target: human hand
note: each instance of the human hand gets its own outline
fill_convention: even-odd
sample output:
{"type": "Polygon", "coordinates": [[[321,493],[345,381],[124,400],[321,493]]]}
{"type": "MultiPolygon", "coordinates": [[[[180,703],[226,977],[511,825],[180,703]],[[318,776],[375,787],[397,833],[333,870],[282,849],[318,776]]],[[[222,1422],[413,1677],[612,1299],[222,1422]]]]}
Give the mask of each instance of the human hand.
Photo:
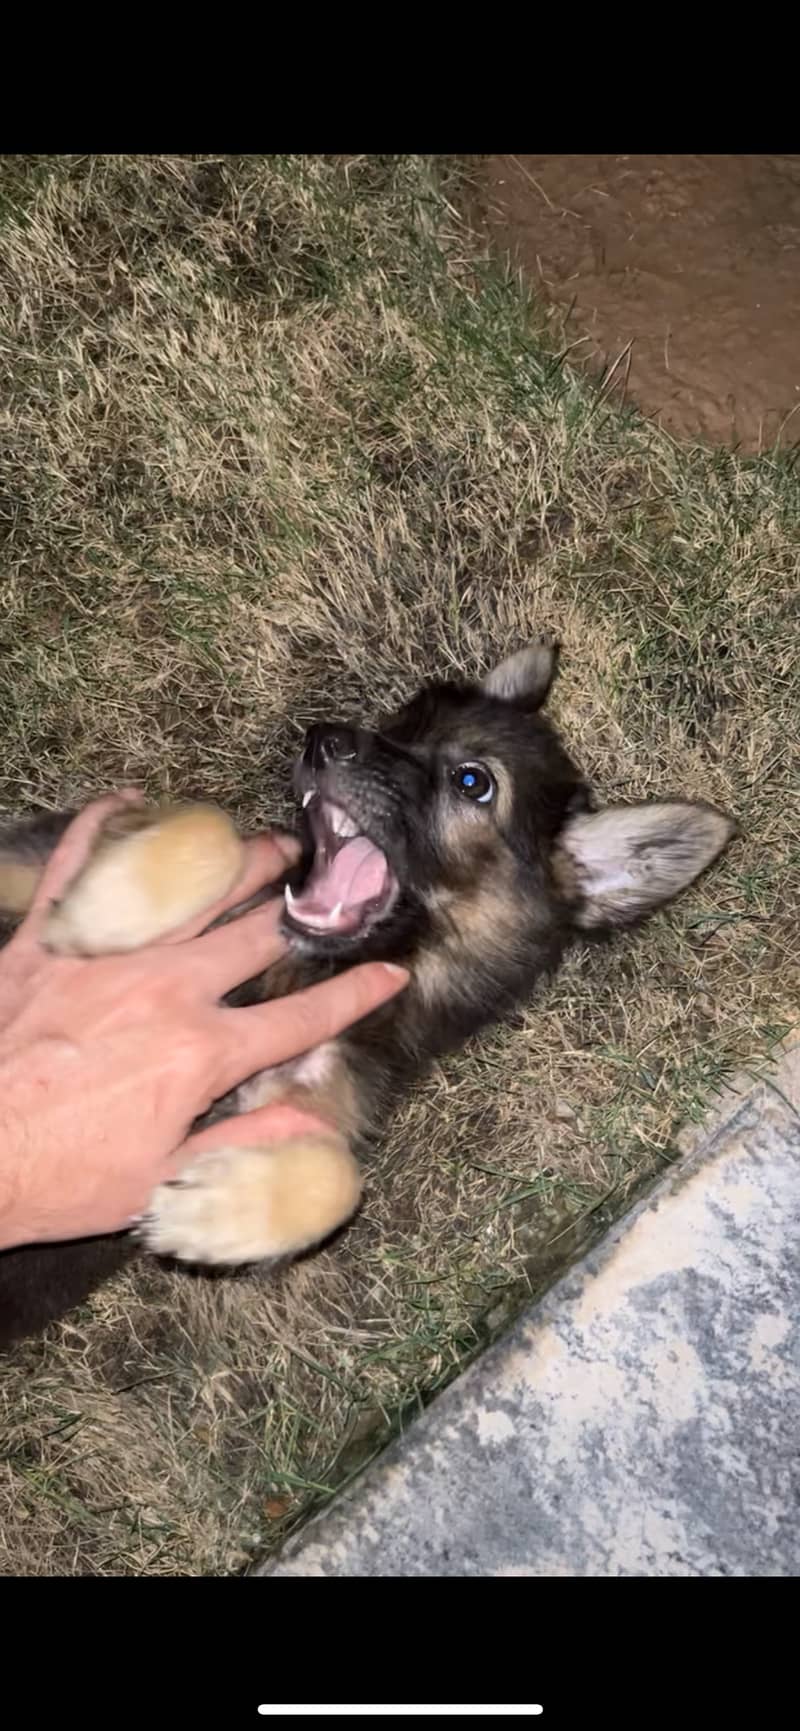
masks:
{"type": "MultiPolygon", "coordinates": [[[[162,943],[126,954],[87,959],[51,955],[39,941],[51,904],[84,864],[102,822],[120,806],[120,795],[95,802],[72,823],[43,874],[31,912],[0,956],[0,1247],[119,1231],[142,1213],[155,1187],[174,1177],[196,1152],[197,1138],[186,1141],[191,1125],[212,1103],[255,1072],[293,1058],[331,1038],[403,989],[405,971],[375,962],[283,999],[235,1010],[220,1002],[225,994],[275,961],[287,947],[278,927],[282,902],[275,900],[214,931],[200,929],[283,873],[298,853],[292,838],[266,834],[245,843],[245,869],[232,893],[162,943]]],[[[224,1124],[225,1144],[267,1141],[285,1132],[278,1105],[232,1119],[224,1124]]]]}

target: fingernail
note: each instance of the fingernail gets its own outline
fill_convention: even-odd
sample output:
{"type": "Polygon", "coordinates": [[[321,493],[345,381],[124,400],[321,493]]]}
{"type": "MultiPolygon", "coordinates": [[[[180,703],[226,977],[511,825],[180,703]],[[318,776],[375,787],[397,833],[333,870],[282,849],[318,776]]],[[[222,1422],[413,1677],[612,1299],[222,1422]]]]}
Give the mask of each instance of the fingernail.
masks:
{"type": "Polygon", "coordinates": [[[273,833],[271,838],[278,850],[289,863],[295,863],[303,850],[301,844],[297,838],[288,834],[278,833],[273,833]]]}
{"type": "Polygon", "coordinates": [[[404,967],[387,962],[381,964],[390,975],[401,979],[406,983],[410,978],[410,971],[404,967]]]}

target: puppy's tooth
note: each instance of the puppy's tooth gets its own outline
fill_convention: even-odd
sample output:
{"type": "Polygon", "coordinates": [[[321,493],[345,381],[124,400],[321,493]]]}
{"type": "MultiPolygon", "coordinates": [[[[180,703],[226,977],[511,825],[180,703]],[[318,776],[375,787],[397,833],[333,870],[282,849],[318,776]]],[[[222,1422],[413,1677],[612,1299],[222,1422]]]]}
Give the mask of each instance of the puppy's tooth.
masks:
{"type": "Polygon", "coordinates": [[[313,790],[309,790],[303,795],[302,804],[304,809],[311,801],[313,797],[313,790]]]}

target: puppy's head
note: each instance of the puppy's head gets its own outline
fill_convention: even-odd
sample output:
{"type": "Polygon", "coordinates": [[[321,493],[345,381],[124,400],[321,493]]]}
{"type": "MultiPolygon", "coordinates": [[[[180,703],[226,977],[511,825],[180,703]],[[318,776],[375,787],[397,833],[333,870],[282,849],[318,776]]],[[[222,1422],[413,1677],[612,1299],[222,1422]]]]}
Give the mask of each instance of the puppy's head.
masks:
{"type": "Polygon", "coordinates": [[[480,684],[437,684],[426,687],[400,712],[372,730],[339,722],[312,727],[294,777],[305,818],[308,868],[303,883],[287,890],[286,926],[293,943],[316,954],[346,958],[418,954],[446,990],[454,988],[457,956],[474,957],[496,984],[535,972],[574,931],[633,923],[678,893],[712,861],[735,830],[731,821],[711,807],[681,802],[592,810],[589,788],[551,726],[539,713],[555,673],[556,649],[545,637],[506,660],[480,684]]]}

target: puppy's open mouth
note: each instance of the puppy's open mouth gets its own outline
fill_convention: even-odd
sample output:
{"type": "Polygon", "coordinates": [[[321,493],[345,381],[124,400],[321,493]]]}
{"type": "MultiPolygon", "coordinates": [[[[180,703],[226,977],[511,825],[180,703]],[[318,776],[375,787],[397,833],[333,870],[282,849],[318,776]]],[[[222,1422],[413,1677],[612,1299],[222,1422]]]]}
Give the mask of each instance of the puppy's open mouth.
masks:
{"type": "Polygon", "coordinates": [[[315,844],[315,855],[311,871],[300,892],[286,886],[285,897],[287,913],[292,924],[309,933],[330,936],[360,934],[387,912],[397,893],[397,882],[383,850],[361,831],[356,821],[339,806],[316,795],[306,796],[305,802],[315,844]]]}

